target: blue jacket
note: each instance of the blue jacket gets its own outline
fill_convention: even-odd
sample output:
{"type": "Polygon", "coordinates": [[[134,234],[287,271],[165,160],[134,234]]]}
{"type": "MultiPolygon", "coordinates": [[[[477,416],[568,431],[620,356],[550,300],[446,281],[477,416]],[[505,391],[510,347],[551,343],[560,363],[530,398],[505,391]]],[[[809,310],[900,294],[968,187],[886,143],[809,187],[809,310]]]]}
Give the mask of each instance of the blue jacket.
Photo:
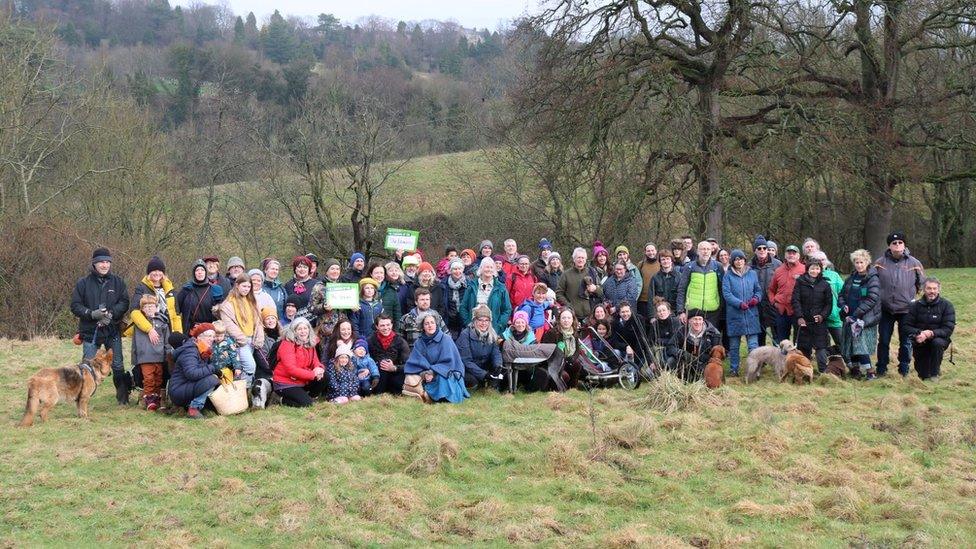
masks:
{"type": "Polygon", "coordinates": [[[459,335],[457,341],[457,347],[463,362],[466,366],[470,363],[486,371],[492,371],[502,366],[502,357],[499,347],[495,341],[484,342],[479,338],[474,329],[469,327],[463,330],[459,335]]]}
{"type": "Polygon", "coordinates": [[[759,305],[764,295],[756,272],[753,268],[746,267],[745,273],[741,277],[731,267],[726,273],[722,280],[722,290],[726,305],[726,328],[728,337],[737,337],[748,335],[759,334],[762,330],[760,323],[759,305]],[[756,300],[756,305],[751,305],[745,310],[740,309],[740,304],[749,302],[754,299],[756,300]]]}
{"type": "Polygon", "coordinates": [[[263,284],[263,291],[269,295],[275,304],[277,310],[278,318],[284,318],[284,308],[287,297],[287,293],[283,285],[277,280],[268,280],[266,279],[263,284]]]}
{"type": "Polygon", "coordinates": [[[168,388],[168,393],[173,404],[180,406],[186,406],[196,397],[211,389],[216,388],[220,383],[218,379],[214,374],[212,365],[202,358],[197,348],[195,339],[191,338],[174,351],[174,367],[171,373],[168,388]]]}
{"type": "Polygon", "coordinates": [[[374,332],[374,324],[375,318],[384,312],[382,300],[378,300],[371,303],[361,299],[359,311],[352,311],[350,320],[354,327],[357,335],[361,338],[368,339],[374,332]]]}
{"type": "Polygon", "coordinates": [[[379,378],[380,374],[377,364],[368,354],[361,358],[354,355],[350,358],[355,367],[356,372],[363,369],[368,369],[370,373],[370,378],[379,378]]]}
{"type": "Polygon", "coordinates": [[[615,276],[611,275],[603,284],[604,299],[610,302],[612,306],[616,308],[622,301],[627,300],[632,306],[636,306],[637,301],[641,288],[641,282],[628,270],[623,279],[619,281],[615,276]]]}
{"type": "MultiPolygon", "coordinates": [[[[500,334],[504,331],[508,324],[512,311],[509,295],[503,283],[496,279],[493,284],[487,304],[492,313],[492,324],[496,332],[500,334]]],[[[481,279],[475,279],[469,283],[461,303],[460,313],[463,325],[468,326],[472,320],[472,311],[477,305],[477,294],[481,279]]]]}
{"type": "Polygon", "coordinates": [[[546,310],[553,305],[551,301],[547,300],[540,304],[531,299],[526,299],[518,308],[519,311],[525,311],[529,316],[529,325],[531,329],[535,330],[543,326],[546,321],[546,310]]]}

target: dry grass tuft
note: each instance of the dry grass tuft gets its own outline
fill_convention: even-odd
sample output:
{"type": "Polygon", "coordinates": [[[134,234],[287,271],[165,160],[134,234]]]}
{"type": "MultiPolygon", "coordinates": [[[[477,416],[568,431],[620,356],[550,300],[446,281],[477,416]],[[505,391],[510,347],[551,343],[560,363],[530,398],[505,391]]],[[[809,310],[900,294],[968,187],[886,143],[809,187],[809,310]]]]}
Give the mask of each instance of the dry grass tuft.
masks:
{"type": "Polygon", "coordinates": [[[604,436],[604,440],[609,444],[630,450],[635,449],[651,447],[656,440],[657,432],[656,425],[652,419],[645,417],[637,417],[625,421],[621,423],[610,426],[607,430],[604,436]]]}
{"type": "Polygon", "coordinates": [[[247,488],[247,484],[242,479],[234,477],[226,477],[221,479],[221,486],[223,490],[229,493],[239,493],[245,491],[247,488]]]}
{"type": "Polygon", "coordinates": [[[692,546],[680,538],[659,534],[650,533],[651,528],[643,524],[625,527],[608,538],[605,543],[607,547],[615,549],[638,548],[646,547],[665,548],[686,548],[692,546]]]}
{"type": "Polygon", "coordinates": [[[546,465],[551,472],[558,475],[569,474],[580,476],[585,476],[587,471],[587,466],[588,461],[576,446],[567,441],[560,440],[555,442],[546,449],[546,465]]]}
{"type": "Polygon", "coordinates": [[[555,517],[556,513],[554,508],[547,506],[537,506],[532,509],[530,515],[516,524],[509,525],[505,530],[506,537],[510,543],[540,543],[552,537],[558,538],[564,543],[569,540],[563,539],[570,534],[569,529],[562,525],[555,517]]]}
{"type": "Polygon", "coordinates": [[[406,452],[406,458],[411,460],[404,470],[409,474],[433,474],[452,462],[459,456],[460,448],[455,441],[438,434],[430,435],[422,434],[412,439],[406,452]]]}
{"type": "Polygon", "coordinates": [[[815,507],[808,501],[799,501],[782,504],[761,504],[748,499],[741,500],[732,506],[732,511],[738,513],[752,517],[772,518],[812,518],[815,513],[815,507]]]}
{"type": "Polygon", "coordinates": [[[815,380],[815,384],[822,386],[836,387],[840,387],[848,385],[847,381],[840,378],[833,374],[824,373],[819,375],[815,380]]]}
{"type": "Polygon", "coordinates": [[[648,384],[648,394],[645,401],[647,407],[668,414],[684,410],[720,405],[722,401],[718,394],[708,389],[702,381],[686,383],[670,371],[665,371],[648,384]]]}
{"type": "Polygon", "coordinates": [[[817,501],[817,508],[830,517],[849,522],[860,522],[864,514],[866,507],[866,503],[858,492],[852,486],[841,486],[833,490],[817,501]]]}
{"type": "Polygon", "coordinates": [[[573,400],[563,393],[553,392],[546,395],[545,403],[547,407],[554,411],[566,410],[575,407],[576,403],[573,400]]]}

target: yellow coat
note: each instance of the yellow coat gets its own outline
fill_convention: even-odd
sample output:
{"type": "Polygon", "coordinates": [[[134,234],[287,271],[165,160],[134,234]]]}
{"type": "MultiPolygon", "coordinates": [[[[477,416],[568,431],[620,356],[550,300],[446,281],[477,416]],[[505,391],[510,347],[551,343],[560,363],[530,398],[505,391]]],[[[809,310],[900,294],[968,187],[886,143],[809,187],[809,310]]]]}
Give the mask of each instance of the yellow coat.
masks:
{"type": "MultiPolygon", "coordinates": [[[[169,278],[164,276],[161,282],[162,288],[166,297],[166,308],[170,321],[170,328],[173,333],[179,332],[183,332],[182,320],[177,310],[176,303],[176,298],[173,284],[169,278]]],[[[150,331],[152,327],[150,322],[146,318],[139,307],[138,300],[133,300],[132,306],[133,308],[130,314],[131,324],[124,334],[126,336],[132,336],[132,330],[136,327],[144,332],[150,331]]],[[[140,282],[149,289],[154,287],[147,274],[140,282]]]]}

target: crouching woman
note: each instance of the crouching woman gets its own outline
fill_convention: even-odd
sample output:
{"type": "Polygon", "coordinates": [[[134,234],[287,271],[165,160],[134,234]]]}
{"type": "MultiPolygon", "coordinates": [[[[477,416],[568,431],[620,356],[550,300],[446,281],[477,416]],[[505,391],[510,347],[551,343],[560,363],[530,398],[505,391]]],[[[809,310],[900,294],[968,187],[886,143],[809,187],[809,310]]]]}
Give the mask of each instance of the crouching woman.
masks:
{"type": "Polygon", "coordinates": [[[177,406],[187,407],[187,417],[195,419],[204,418],[201,411],[206,403],[207,398],[220,383],[210,359],[216,334],[212,323],[202,323],[196,325],[190,332],[191,337],[174,351],[174,367],[169,380],[168,391],[171,402],[177,406]]]}
{"type": "Polygon", "coordinates": [[[432,315],[425,315],[422,322],[422,332],[404,366],[404,372],[408,375],[420,375],[424,389],[432,401],[437,402],[444,401],[452,403],[459,403],[470,396],[464,384],[464,365],[456,345],[450,337],[440,330],[436,318],[432,315]]]}
{"type": "Polygon", "coordinates": [[[274,390],[282,399],[282,405],[294,407],[307,407],[313,405],[313,399],[325,392],[326,386],[324,379],[325,370],[316,351],[316,340],[309,321],[303,317],[299,317],[286,327],[277,354],[277,361],[272,378],[274,390]]]}

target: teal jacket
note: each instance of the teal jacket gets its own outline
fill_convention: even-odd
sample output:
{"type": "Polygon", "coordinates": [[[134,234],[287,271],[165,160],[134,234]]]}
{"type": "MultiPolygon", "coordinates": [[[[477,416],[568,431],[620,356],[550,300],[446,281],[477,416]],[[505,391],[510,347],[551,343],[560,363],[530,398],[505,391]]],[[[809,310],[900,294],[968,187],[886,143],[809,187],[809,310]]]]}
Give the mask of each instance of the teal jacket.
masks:
{"type": "MultiPolygon", "coordinates": [[[[492,324],[497,334],[502,334],[508,325],[512,310],[509,295],[504,285],[497,278],[493,284],[487,304],[492,313],[492,324]]],[[[464,326],[470,325],[472,318],[472,311],[477,305],[477,295],[480,283],[480,278],[470,281],[461,302],[460,315],[464,326]]]]}

